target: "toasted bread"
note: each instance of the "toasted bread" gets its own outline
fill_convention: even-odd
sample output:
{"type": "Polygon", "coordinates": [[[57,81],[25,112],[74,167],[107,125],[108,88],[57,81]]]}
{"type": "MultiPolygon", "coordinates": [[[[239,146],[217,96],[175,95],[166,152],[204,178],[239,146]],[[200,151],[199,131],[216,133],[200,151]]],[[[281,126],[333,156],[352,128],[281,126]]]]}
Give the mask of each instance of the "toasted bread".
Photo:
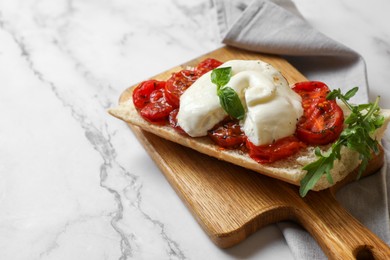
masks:
{"type": "MultiPolygon", "coordinates": [[[[168,125],[163,126],[152,124],[142,118],[135,107],[131,98],[128,100],[120,103],[117,107],[109,109],[110,114],[126,122],[137,126],[149,132],[171,141],[193,149],[197,151],[227,162],[232,163],[271,177],[276,178],[295,185],[300,185],[300,181],[307,172],[301,169],[306,165],[316,160],[316,156],[314,152],[315,146],[310,146],[306,147],[296,154],[282,160],[266,164],[261,164],[255,161],[245,153],[239,150],[234,150],[222,149],[211,141],[209,137],[196,137],[196,138],[181,134],[168,125]]],[[[344,178],[353,170],[360,165],[359,155],[355,152],[343,147],[341,151],[341,160],[335,161],[334,167],[331,171],[334,183],[330,184],[324,175],[312,189],[317,191],[325,189],[340,181],[344,178]]],[[[384,124],[375,134],[375,139],[381,140],[390,118],[390,110],[382,110],[385,120],[384,124]]],[[[324,151],[328,149],[330,145],[319,147],[324,151]]],[[[382,166],[378,164],[378,169],[382,166]]]]}

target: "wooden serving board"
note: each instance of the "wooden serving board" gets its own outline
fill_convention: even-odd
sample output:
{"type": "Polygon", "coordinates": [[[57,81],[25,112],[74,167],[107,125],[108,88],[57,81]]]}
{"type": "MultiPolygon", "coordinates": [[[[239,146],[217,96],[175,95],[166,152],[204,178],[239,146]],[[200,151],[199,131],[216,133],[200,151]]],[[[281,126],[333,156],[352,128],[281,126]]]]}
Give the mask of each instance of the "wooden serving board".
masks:
{"type": "MultiPolygon", "coordinates": [[[[230,247],[240,242],[260,228],[271,223],[287,220],[292,220],[302,225],[317,241],[327,256],[331,259],[353,259],[365,257],[380,259],[390,259],[390,248],[339,205],[334,196],[336,190],[355,178],[355,171],[341,183],[329,189],[318,192],[310,192],[304,199],[299,196],[298,187],[207,156],[190,149],[161,138],[130,125],[131,128],[177,193],[185,203],[196,219],[214,243],[223,248],[230,247]]],[[[170,77],[171,73],[196,64],[208,57],[216,58],[221,61],[236,59],[260,59],[271,64],[282,72],[290,84],[307,79],[285,60],[279,57],[253,53],[229,47],[224,47],[153,77],[155,79],[165,80],[170,77]]],[[[121,96],[120,103],[130,99],[131,89],[127,89],[121,96]]],[[[369,165],[383,165],[383,154],[375,159],[380,161],[369,165]]],[[[377,172],[377,168],[368,168],[366,174],[377,172]]]]}

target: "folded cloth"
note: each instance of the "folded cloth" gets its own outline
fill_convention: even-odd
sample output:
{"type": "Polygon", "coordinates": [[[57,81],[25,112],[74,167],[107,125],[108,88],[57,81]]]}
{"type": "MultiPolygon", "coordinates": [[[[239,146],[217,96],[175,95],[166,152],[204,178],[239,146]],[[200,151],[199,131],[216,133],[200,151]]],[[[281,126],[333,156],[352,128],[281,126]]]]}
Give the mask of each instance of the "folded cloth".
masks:
{"type": "MultiPolygon", "coordinates": [[[[282,55],[308,78],[325,82],[332,88],[341,88],[344,92],[356,86],[360,86],[358,93],[351,102],[362,103],[368,102],[368,87],[365,63],[363,59],[358,53],[317,31],[306,22],[291,0],[276,0],[272,1],[262,0],[213,0],[216,6],[219,26],[223,40],[225,44],[252,51],[266,53],[282,55]]],[[[351,214],[388,244],[390,244],[389,213],[387,188],[390,183],[390,175],[386,166],[377,173],[346,186],[337,193],[337,199],[351,214]]],[[[296,259],[326,259],[325,255],[311,236],[299,226],[290,222],[278,223],[293,254],[296,259]]],[[[390,155],[387,151],[390,145],[383,143],[387,157],[390,155]]]]}

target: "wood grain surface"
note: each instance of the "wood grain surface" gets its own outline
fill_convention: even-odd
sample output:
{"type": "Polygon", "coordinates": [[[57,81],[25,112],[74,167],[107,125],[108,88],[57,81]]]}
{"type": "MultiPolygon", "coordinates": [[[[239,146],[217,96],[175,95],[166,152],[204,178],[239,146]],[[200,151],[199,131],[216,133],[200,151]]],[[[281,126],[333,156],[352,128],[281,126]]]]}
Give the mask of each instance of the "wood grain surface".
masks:
{"type": "MultiPolygon", "coordinates": [[[[363,259],[367,258],[382,259],[390,259],[390,248],[381,240],[343,209],[335,199],[334,194],[336,190],[355,178],[356,171],[352,172],[344,181],[329,189],[318,192],[310,192],[304,199],[299,196],[298,187],[207,156],[172,142],[168,141],[130,125],[132,130],[161,170],[171,185],[186,205],[198,222],[214,243],[223,248],[234,246],[263,226],[280,221],[291,220],[300,224],[314,237],[325,253],[331,259],[363,259]]],[[[155,76],[151,78],[166,80],[172,73],[188,66],[194,65],[206,58],[211,57],[224,61],[235,59],[260,59],[271,64],[282,72],[290,84],[307,79],[282,58],[278,57],[249,52],[229,47],[222,48],[155,76]]],[[[374,174],[383,163],[383,152],[370,165],[365,174],[374,174]]],[[[128,100],[131,94],[131,87],[123,92],[120,98],[120,103],[128,100]]]]}

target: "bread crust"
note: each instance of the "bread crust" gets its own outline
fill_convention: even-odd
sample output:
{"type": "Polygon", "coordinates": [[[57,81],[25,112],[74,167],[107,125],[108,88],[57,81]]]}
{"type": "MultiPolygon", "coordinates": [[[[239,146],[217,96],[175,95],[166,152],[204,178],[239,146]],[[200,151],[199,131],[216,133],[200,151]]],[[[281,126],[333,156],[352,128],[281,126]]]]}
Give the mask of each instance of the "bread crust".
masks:
{"type": "MultiPolygon", "coordinates": [[[[309,146],[296,154],[285,159],[266,164],[261,164],[255,161],[245,153],[239,150],[233,150],[223,149],[214,143],[207,137],[196,137],[196,138],[181,134],[168,125],[163,126],[152,124],[142,118],[134,105],[131,96],[129,99],[122,102],[117,107],[107,110],[111,115],[120,119],[130,124],[138,126],[144,130],[171,141],[177,143],[218,159],[235,164],[262,174],[274,178],[299,186],[301,180],[307,172],[301,169],[309,163],[315,161],[314,146],[309,146]]],[[[360,163],[358,154],[355,152],[343,147],[341,153],[342,153],[341,160],[334,163],[334,167],[331,172],[334,183],[330,184],[327,180],[325,175],[318,181],[313,190],[318,191],[328,188],[345,178],[351,172],[358,167],[360,163]]],[[[379,140],[382,136],[387,125],[390,114],[390,110],[383,110],[386,122],[375,137],[379,140]]],[[[328,149],[330,145],[319,147],[324,151],[328,149]]],[[[383,160],[376,160],[375,161],[380,162],[383,160]]],[[[379,169],[382,165],[377,166],[379,169]]]]}

